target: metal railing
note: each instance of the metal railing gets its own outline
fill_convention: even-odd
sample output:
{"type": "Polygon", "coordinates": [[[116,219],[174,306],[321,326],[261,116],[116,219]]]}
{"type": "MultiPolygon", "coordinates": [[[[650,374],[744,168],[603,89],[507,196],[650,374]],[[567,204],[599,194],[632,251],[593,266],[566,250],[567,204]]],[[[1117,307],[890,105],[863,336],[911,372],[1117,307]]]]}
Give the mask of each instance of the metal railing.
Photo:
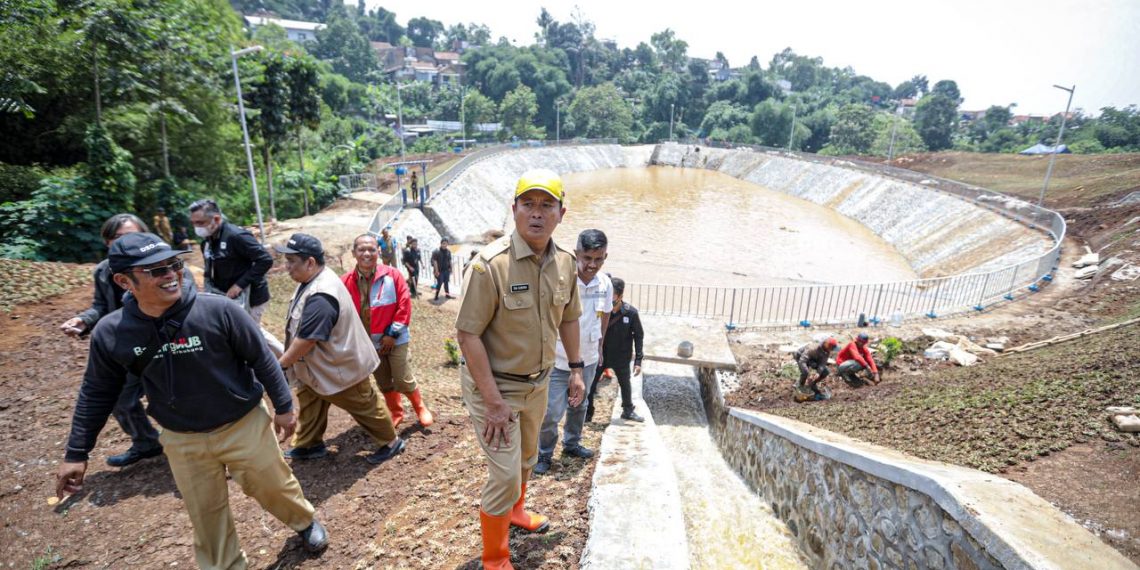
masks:
{"type": "Polygon", "coordinates": [[[367,172],[363,173],[342,175],[338,176],[339,184],[344,192],[348,193],[367,190],[370,191],[377,191],[378,187],[376,175],[372,173],[367,172]]]}

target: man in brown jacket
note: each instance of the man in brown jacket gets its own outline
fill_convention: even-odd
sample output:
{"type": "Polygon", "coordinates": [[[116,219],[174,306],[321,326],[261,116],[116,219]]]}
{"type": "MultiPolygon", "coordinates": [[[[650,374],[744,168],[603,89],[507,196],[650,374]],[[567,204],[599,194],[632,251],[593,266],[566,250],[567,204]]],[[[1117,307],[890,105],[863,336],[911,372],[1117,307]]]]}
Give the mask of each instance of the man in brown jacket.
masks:
{"type": "Polygon", "coordinates": [[[376,465],[404,451],[405,442],[397,436],[391,417],[370,377],[380,361],[368,335],[356,313],[351,297],[338,276],[325,266],[323,248],[318,238],[297,232],[291,236],[286,245],[274,248],[286,256],[286,267],[291,278],[298,283],[287,315],[285,351],[278,361],[295,387],[300,408],[297,431],[293,440],[293,448],[284,454],[291,459],[313,459],[326,456],[328,452],[323,440],[329,406],[334,405],[346,411],[381,447],[365,459],[376,465]]]}

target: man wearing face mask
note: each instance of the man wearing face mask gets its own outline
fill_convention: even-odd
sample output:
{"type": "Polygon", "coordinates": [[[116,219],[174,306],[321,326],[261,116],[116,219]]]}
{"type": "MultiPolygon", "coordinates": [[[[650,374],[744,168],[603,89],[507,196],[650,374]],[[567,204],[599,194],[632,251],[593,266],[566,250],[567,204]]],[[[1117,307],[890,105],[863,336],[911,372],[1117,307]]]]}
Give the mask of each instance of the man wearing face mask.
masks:
{"type": "Polygon", "coordinates": [[[209,199],[201,199],[190,205],[190,218],[196,234],[203,239],[202,250],[205,263],[205,282],[206,290],[224,295],[241,303],[259,325],[270,296],[266,276],[273,263],[272,257],[249,231],[225,221],[216,202],[209,199]]]}

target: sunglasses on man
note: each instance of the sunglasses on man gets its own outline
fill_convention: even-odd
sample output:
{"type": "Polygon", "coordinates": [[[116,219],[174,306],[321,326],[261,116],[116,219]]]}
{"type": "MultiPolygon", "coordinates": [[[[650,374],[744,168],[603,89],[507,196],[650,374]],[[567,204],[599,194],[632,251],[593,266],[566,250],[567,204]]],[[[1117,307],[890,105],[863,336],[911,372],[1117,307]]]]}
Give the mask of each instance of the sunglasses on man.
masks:
{"type": "Polygon", "coordinates": [[[169,272],[180,273],[184,267],[184,262],[181,260],[177,260],[173,263],[153,268],[137,268],[138,272],[147,274],[153,279],[157,279],[165,277],[169,272]]]}

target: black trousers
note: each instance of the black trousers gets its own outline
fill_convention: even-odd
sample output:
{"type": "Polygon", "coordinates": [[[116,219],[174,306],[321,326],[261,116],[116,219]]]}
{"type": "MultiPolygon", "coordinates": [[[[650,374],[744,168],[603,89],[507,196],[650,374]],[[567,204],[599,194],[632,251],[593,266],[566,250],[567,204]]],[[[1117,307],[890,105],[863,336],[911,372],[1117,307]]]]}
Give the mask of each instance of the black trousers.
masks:
{"type": "Polygon", "coordinates": [[[418,296],[417,289],[419,271],[410,272],[408,277],[407,282],[411,296],[414,297],[418,296]]]}
{"type": "Polygon", "coordinates": [[[450,282],[450,272],[445,273],[441,272],[437,280],[435,298],[439,299],[438,298],[440,291],[444,291],[450,296],[449,280],[450,282]]]}
{"type": "Polygon", "coordinates": [[[623,412],[631,412],[635,409],[632,400],[631,375],[631,361],[627,359],[614,359],[621,362],[607,361],[603,360],[598,366],[592,386],[588,395],[588,408],[593,410],[596,392],[598,388],[599,381],[603,373],[606,368],[612,368],[615,372],[618,382],[621,395],[623,412]]]}

